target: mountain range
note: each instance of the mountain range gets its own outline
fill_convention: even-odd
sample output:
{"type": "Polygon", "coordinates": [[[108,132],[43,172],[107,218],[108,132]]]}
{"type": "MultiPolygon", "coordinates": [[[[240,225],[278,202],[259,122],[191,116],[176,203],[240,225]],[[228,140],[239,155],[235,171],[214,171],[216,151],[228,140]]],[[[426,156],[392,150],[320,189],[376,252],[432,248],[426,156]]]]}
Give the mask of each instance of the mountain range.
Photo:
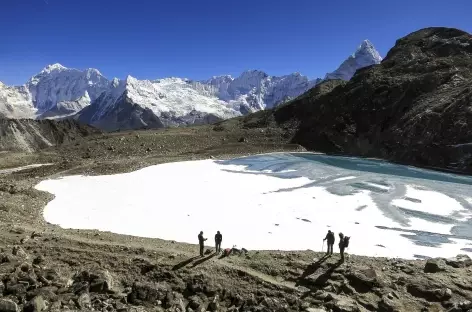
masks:
{"type": "MultiPolygon", "coordinates": [[[[256,70],[246,71],[236,78],[228,75],[216,76],[204,81],[198,81],[175,77],[153,80],[139,80],[130,76],[123,80],[115,78],[110,80],[105,77],[96,69],[79,70],[65,67],[59,64],[54,64],[46,67],[22,86],[8,86],[0,82],[0,117],[9,118],[50,119],[72,119],[107,131],[144,128],[156,128],[194,124],[210,123],[274,107],[301,95],[322,81],[324,79],[311,79],[298,73],[281,76],[271,76],[262,71],[256,70]]],[[[372,44],[368,40],[364,40],[354,53],[347,58],[334,72],[326,74],[325,80],[337,79],[350,80],[358,69],[379,63],[383,60],[372,44]]]]}

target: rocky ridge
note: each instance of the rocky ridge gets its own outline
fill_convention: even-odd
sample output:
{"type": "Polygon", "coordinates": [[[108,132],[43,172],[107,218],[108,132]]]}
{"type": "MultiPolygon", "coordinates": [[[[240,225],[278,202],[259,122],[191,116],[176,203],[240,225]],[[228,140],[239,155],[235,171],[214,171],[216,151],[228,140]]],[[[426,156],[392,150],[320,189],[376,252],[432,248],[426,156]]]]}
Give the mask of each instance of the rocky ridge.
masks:
{"type": "Polygon", "coordinates": [[[0,151],[11,151],[33,152],[45,148],[72,142],[78,142],[88,135],[101,133],[100,131],[85,125],[81,125],[74,121],[70,120],[59,121],[49,120],[13,119],[8,119],[0,118],[0,151]]]}
{"type": "Polygon", "coordinates": [[[242,119],[243,126],[252,127],[274,126],[286,129],[292,143],[297,143],[309,149],[334,154],[374,157],[425,167],[472,173],[472,129],[469,122],[472,118],[471,101],[472,69],[472,38],[470,34],[460,30],[448,28],[425,28],[398,40],[381,64],[358,70],[350,81],[328,81],[285,105],[272,111],[254,116],[248,116],[242,119]]]}

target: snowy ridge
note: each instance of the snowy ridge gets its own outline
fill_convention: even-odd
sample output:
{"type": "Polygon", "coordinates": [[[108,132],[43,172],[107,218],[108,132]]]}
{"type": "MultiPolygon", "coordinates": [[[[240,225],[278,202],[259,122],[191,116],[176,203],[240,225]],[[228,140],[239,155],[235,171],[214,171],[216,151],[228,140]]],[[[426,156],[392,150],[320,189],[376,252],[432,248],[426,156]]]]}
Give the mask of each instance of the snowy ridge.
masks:
{"type": "MultiPolygon", "coordinates": [[[[273,107],[299,96],[319,83],[321,79],[312,80],[298,73],[281,76],[271,76],[261,70],[248,70],[235,78],[229,75],[215,76],[207,80],[198,81],[174,77],[152,80],[139,80],[130,76],[123,80],[115,78],[110,81],[96,69],[80,70],[66,67],[58,63],[47,66],[24,85],[17,87],[10,87],[0,83],[0,116],[11,118],[67,118],[72,116],[81,122],[108,129],[173,126],[213,122],[273,107]]],[[[358,68],[381,62],[381,57],[370,42],[365,40],[354,53],[333,73],[326,75],[327,79],[340,79],[349,80],[358,68]]]]}
{"type": "Polygon", "coordinates": [[[70,102],[82,100],[80,107],[89,105],[93,101],[103,92],[107,90],[109,86],[109,82],[97,69],[87,69],[83,71],[67,68],[59,64],[54,64],[46,67],[38,74],[34,76],[27,82],[26,86],[30,92],[35,107],[40,114],[44,113],[56,107],[56,105],[63,106],[71,106],[67,104],[61,104],[61,102],[70,102]],[[88,97],[89,101],[85,101],[88,97]]]}
{"type": "Polygon", "coordinates": [[[6,85],[0,82],[0,117],[13,118],[32,118],[36,115],[37,111],[32,104],[32,99],[28,89],[24,86],[12,87],[6,85]]]}
{"type": "Polygon", "coordinates": [[[334,72],[326,74],[325,79],[341,79],[346,81],[350,80],[357,70],[361,68],[376,64],[379,64],[382,60],[382,58],[371,42],[368,40],[364,40],[358,48],[355,53],[349,56],[334,72]]]}

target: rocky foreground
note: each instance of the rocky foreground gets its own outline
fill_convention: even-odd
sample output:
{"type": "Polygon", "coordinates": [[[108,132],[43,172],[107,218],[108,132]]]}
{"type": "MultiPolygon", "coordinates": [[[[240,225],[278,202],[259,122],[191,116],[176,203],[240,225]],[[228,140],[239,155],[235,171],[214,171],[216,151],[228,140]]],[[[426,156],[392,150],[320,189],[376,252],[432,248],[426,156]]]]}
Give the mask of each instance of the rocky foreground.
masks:
{"type": "Polygon", "coordinates": [[[250,252],[245,256],[232,256],[224,259],[210,252],[205,258],[195,257],[197,247],[169,242],[156,241],[154,246],[139,247],[136,241],[123,245],[123,238],[110,242],[111,234],[87,232],[81,239],[76,238],[71,240],[52,231],[31,233],[20,227],[8,227],[8,232],[2,239],[2,248],[0,256],[0,312],[33,311],[255,311],[302,311],[311,312],[334,311],[470,311],[472,307],[472,260],[464,255],[451,259],[430,259],[426,261],[409,261],[397,259],[369,258],[350,256],[345,263],[338,262],[338,254],[326,259],[322,254],[309,251],[301,252],[250,252]]]}

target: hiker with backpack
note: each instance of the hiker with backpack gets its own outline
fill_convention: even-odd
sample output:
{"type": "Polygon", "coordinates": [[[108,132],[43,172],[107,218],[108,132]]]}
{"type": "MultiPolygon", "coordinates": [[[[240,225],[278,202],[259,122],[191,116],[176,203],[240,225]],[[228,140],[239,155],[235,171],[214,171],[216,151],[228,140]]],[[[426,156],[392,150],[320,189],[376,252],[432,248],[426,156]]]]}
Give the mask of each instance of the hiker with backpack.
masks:
{"type": "Polygon", "coordinates": [[[344,259],[344,251],[349,245],[349,243],[350,237],[346,236],[345,237],[343,233],[339,233],[340,240],[339,245],[340,252],[341,256],[341,260],[343,263],[344,259]]]}
{"type": "Polygon", "coordinates": [[[326,236],[323,240],[323,241],[327,240],[327,250],[326,255],[332,255],[333,253],[333,248],[335,241],[335,237],[334,233],[329,230],[326,236]]]}

